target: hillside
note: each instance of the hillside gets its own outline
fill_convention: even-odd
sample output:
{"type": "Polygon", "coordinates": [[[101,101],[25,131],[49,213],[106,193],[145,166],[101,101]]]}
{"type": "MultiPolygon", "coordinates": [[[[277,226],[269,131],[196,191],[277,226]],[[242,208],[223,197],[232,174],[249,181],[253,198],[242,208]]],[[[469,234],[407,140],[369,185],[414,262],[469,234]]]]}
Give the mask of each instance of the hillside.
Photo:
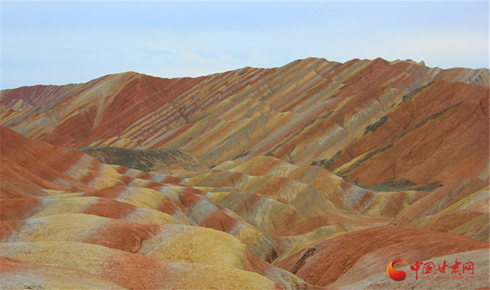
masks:
{"type": "Polygon", "coordinates": [[[267,155],[301,166],[318,165],[360,185],[370,186],[384,184],[415,188],[434,189],[453,180],[475,177],[488,178],[488,89],[489,77],[487,69],[474,70],[461,68],[445,70],[427,67],[410,61],[361,60],[355,59],[344,64],[311,58],[294,62],[280,68],[268,69],[247,68],[198,78],[163,79],[130,72],[102,77],[86,83],[63,86],[36,86],[2,91],[0,101],[1,123],[25,136],[39,139],[54,145],[68,147],[106,146],[136,149],[181,149],[198,159],[204,166],[214,166],[229,160],[246,161],[258,156],[267,155]]]}
{"type": "Polygon", "coordinates": [[[108,164],[118,165],[140,170],[146,172],[150,172],[161,173],[178,177],[192,176],[203,172],[207,169],[193,157],[179,149],[167,149],[145,150],[111,147],[87,147],[78,149],[94,158],[101,163],[108,164]]]}
{"type": "MultiPolygon", "coordinates": [[[[483,269],[489,265],[482,252],[488,251],[488,207],[479,205],[488,204],[488,187],[483,180],[466,182],[465,190],[443,205],[431,198],[447,191],[445,186],[429,194],[421,192],[372,192],[356,187],[318,166],[299,167],[271,157],[259,157],[244,163],[224,163],[213,171],[186,179],[144,172],[115,165],[104,165],[79,150],[56,147],[35,139],[28,139],[2,126],[0,130],[2,143],[0,249],[4,267],[0,284],[4,288],[17,288],[22,281],[36,287],[55,288],[59,285],[71,288],[136,288],[143,289],[166,288],[259,288],[312,289],[318,286],[347,285],[354,283],[379,283],[377,276],[384,272],[384,261],[401,254],[409,262],[460,253],[460,259],[470,253],[483,269]],[[454,218],[443,213],[474,213],[460,223],[444,230],[424,229],[424,224],[414,226],[384,226],[391,222],[396,225],[408,212],[419,211],[421,204],[426,208],[439,207],[432,212],[454,224],[454,218]],[[324,270],[310,250],[318,248],[339,253],[334,264],[336,271],[324,270]],[[374,249],[387,257],[375,266],[366,264],[374,249]],[[361,268],[367,276],[352,275],[350,271],[361,268]],[[387,234],[389,239],[380,244],[379,238],[387,234]],[[339,245],[341,249],[330,248],[323,245],[339,245]],[[431,249],[423,246],[430,239],[431,249]],[[390,246],[395,240],[398,248],[390,246]],[[376,239],[365,238],[375,234],[376,239]],[[72,280],[74,275],[81,280],[72,280]]],[[[470,285],[477,286],[486,285],[488,278],[481,268],[470,285]]],[[[312,250],[318,255],[330,255],[324,250],[312,250]]],[[[427,213],[410,218],[429,217],[427,213]]]]}
{"type": "Polygon", "coordinates": [[[0,289],[278,289],[441,288],[452,289],[489,287],[489,201],[489,69],[435,69],[413,61],[355,60],[343,63],[311,58],[270,69],[247,68],[196,78],[164,79],[131,72],[105,76],[83,84],[25,87],[0,92],[0,289]],[[387,277],[386,266],[397,258],[414,265],[417,261],[453,264],[455,260],[475,263],[471,280],[441,280],[415,279],[415,272],[404,266],[407,278],[400,283],[387,277]]]}

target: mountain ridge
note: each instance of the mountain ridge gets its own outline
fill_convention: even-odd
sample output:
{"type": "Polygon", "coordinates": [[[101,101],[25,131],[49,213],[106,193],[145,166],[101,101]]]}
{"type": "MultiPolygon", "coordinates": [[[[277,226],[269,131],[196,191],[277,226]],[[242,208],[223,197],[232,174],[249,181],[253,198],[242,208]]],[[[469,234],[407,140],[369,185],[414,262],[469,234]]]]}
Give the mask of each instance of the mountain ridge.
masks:
{"type": "Polygon", "coordinates": [[[15,288],[214,289],[286,289],[425,288],[480,288],[489,286],[489,127],[488,76],[485,71],[464,69],[442,70],[411,61],[353,60],[343,64],[312,58],[274,69],[249,68],[197,78],[163,79],[131,73],[106,76],[83,84],[60,87],[41,87],[0,92],[0,288],[15,288]],[[407,265],[405,281],[394,281],[385,273],[388,262],[401,258],[410,263],[475,263],[469,280],[420,279],[407,265]]]}
{"type": "Polygon", "coordinates": [[[355,59],[342,64],[315,57],[291,62],[283,67],[270,69],[246,68],[195,78],[164,79],[131,72],[109,75],[82,84],[57,87],[25,88],[0,92],[0,108],[1,124],[24,134],[58,146],[79,147],[108,146],[135,149],[149,149],[172,148],[184,150],[210,168],[228,160],[247,160],[262,155],[268,155],[300,165],[320,165],[351,181],[368,186],[386,184],[433,189],[448,182],[457,175],[466,178],[478,176],[488,178],[488,165],[460,150],[452,158],[457,160],[473,158],[474,168],[451,164],[453,173],[445,177],[439,164],[447,159],[434,153],[437,148],[420,144],[416,149],[410,144],[419,139],[425,139],[427,143],[439,143],[442,151],[452,150],[456,135],[466,148],[474,147],[482,150],[487,138],[488,100],[488,71],[459,68],[444,70],[409,61],[363,60],[355,59]],[[393,160],[399,150],[406,154],[388,163],[380,160],[393,160]],[[422,174],[413,169],[414,165],[430,172],[422,174]],[[461,127],[475,128],[476,137],[461,127]],[[434,137],[449,134],[450,138],[434,137]],[[467,122],[470,117],[477,125],[467,122]],[[457,134],[452,133],[455,129],[463,132],[457,134]],[[446,103],[436,103],[444,98],[446,103]]]}

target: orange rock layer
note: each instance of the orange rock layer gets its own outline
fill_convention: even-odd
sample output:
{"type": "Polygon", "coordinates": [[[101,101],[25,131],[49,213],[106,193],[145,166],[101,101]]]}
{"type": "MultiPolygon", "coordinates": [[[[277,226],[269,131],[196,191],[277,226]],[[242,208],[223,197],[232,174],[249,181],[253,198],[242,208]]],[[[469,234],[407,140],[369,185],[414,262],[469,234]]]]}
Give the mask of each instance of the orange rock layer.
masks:
{"type": "Polygon", "coordinates": [[[133,73],[110,75],[83,84],[26,87],[0,92],[0,223],[0,288],[5,289],[302,289],[433,288],[456,289],[489,287],[489,109],[489,70],[431,68],[409,61],[353,60],[343,64],[310,58],[272,69],[247,68],[198,78],[164,79],[133,73]],[[62,147],[106,146],[145,149],[174,148],[187,155],[198,170],[178,177],[101,163],[80,150],[62,147]],[[472,280],[419,281],[406,266],[407,279],[401,282],[392,281],[386,274],[387,263],[400,258],[412,264],[416,261],[464,260],[475,263],[475,273],[472,280]]]}
{"type": "Polygon", "coordinates": [[[110,75],[85,83],[62,86],[37,86],[1,91],[1,123],[25,136],[37,138],[57,146],[111,146],[141,149],[176,148],[184,150],[208,166],[214,166],[230,160],[246,161],[258,156],[267,155],[301,166],[319,165],[357,184],[371,186],[381,184],[396,186],[433,189],[457,179],[488,178],[489,109],[488,96],[489,75],[486,69],[473,70],[460,68],[443,70],[408,61],[363,60],[355,59],[342,64],[321,59],[310,58],[293,62],[281,68],[265,69],[245,68],[234,71],[197,78],[164,79],[133,73],[110,75]]]}

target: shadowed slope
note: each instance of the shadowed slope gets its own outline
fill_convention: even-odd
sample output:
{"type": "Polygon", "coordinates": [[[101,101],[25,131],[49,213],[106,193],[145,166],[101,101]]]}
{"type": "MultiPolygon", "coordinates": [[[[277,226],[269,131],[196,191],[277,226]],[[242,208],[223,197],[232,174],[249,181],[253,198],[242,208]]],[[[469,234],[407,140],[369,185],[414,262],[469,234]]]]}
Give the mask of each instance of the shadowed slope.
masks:
{"type": "Polygon", "coordinates": [[[169,174],[175,176],[193,176],[206,170],[205,166],[201,165],[198,160],[183,151],[176,149],[148,150],[140,150],[123,148],[107,147],[89,147],[79,149],[102,163],[118,165],[147,172],[151,171],[157,173],[169,174]]]}

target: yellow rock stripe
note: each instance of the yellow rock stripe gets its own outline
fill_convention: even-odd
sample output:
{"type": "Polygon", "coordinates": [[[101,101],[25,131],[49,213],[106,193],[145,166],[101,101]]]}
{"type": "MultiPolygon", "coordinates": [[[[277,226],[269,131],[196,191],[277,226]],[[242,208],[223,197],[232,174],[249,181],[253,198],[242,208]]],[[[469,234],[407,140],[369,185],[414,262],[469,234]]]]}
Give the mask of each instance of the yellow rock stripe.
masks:
{"type": "Polygon", "coordinates": [[[160,233],[157,239],[153,239],[145,243],[139,253],[144,255],[178,261],[182,261],[207,265],[214,265],[230,267],[240,269],[242,268],[241,260],[245,255],[246,245],[231,235],[223,232],[205,228],[186,226],[173,226],[167,228],[160,233]]]}

